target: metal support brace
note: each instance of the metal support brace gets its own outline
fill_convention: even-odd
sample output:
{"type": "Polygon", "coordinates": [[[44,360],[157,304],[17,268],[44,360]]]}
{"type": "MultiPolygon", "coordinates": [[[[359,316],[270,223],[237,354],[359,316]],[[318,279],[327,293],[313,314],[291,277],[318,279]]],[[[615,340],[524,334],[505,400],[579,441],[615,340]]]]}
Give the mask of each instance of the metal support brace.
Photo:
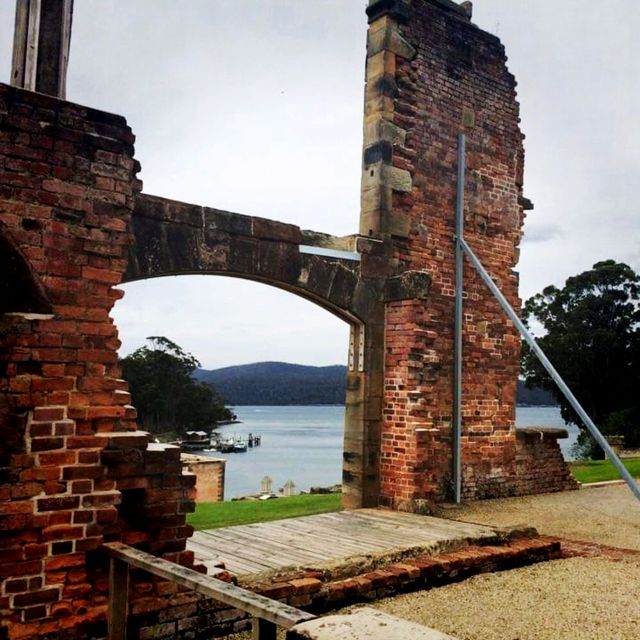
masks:
{"type": "Polygon", "coordinates": [[[531,334],[518,315],[514,310],[470,247],[462,237],[457,237],[457,243],[468,257],[474,267],[532,350],[578,415],[588,430],[607,455],[629,487],[636,498],[640,501],[640,486],[625,467],[617,455],[580,404],[531,334]]]}
{"type": "Polygon", "coordinates": [[[466,142],[464,134],[458,134],[458,160],[457,183],[455,254],[455,308],[454,331],[453,412],[453,425],[452,452],[454,499],[456,503],[460,503],[462,486],[461,453],[462,412],[461,408],[462,398],[462,343],[463,321],[463,254],[460,244],[457,239],[463,239],[464,227],[464,193],[466,142]]]}

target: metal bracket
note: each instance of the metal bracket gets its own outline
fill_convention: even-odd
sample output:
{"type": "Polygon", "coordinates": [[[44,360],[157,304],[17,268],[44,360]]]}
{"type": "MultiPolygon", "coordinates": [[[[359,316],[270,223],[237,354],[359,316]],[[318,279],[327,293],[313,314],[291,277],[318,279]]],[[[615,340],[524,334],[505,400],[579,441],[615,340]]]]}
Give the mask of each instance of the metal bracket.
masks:
{"type": "Polygon", "coordinates": [[[365,341],[365,324],[355,324],[350,326],[349,350],[348,367],[350,371],[364,372],[365,341]]]}
{"type": "Polygon", "coordinates": [[[352,324],[350,328],[349,341],[349,348],[348,365],[349,371],[355,371],[355,338],[356,326],[352,324]]]}
{"type": "Polygon", "coordinates": [[[358,332],[358,371],[363,373],[364,369],[365,340],[365,324],[360,324],[358,332]]]}

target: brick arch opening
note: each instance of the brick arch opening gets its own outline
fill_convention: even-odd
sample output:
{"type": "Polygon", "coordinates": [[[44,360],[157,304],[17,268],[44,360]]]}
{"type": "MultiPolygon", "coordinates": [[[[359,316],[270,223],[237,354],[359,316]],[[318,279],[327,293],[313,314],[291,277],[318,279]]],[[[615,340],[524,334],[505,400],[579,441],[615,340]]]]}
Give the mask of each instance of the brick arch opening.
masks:
{"type": "MultiPolygon", "coordinates": [[[[48,314],[52,313],[52,308],[40,284],[26,258],[4,228],[0,224],[0,316],[9,313],[34,314],[48,314]]],[[[40,228],[37,221],[24,218],[22,222],[22,230],[27,232],[34,227],[40,228]]]]}
{"type": "Polygon", "coordinates": [[[303,231],[294,225],[175,201],[141,193],[136,199],[130,225],[131,238],[126,269],[119,283],[170,275],[202,274],[231,276],[268,284],[313,302],[350,324],[349,354],[346,401],[342,483],[344,504],[348,507],[375,506],[378,500],[380,435],[383,304],[383,281],[374,277],[364,277],[355,253],[356,240],[303,231]],[[351,251],[339,251],[337,256],[326,256],[327,245],[344,249],[351,241],[351,251]]]}
{"type": "MultiPolygon", "coordinates": [[[[205,275],[213,286],[215,281],[232,280],[241,280],[245,282],[254,284],[256,288],[276,290],[273,294],[280,293],[275,302],[278,306],[284,302],[283,298],[294,296],[298,300],[303,299],[298,305],[309,307],[311,302],[313,309],[308,310],[332,319],[331,323],[337,324],[333,318],[337,318],[350,328],[351,333],[359,331],[362,323],[347,310],[338,307],[326,300],[320,300],[317,296],[297,287],[291,287],[279,282],[275,282],[245,274],[233,274],[226,272],[212,272],[200,273],[198,280],[203,280],[205,275]],[[331,316],[322,313],[327,311],[331,316]]],[[[280,469],[279,474],[275,471],[265,470],[274,480],[274,488],[283,486],[284,481],[292,479],[300,489],[306,489],[310,486],[328,486],[340,482],[341,477],[345,477],[344,471],[343,460],[348,459],[349,469],[345,479],[348,485],[353,485],[352,467],[359,463],[355,460],[349,444],[345,444],[343,448],[334,448],[324,456],[327,466],[330,466],[331,473],[323,477],[324,474],[319,474],[306,485],[301,484],[298,477],[294,472],[293,462],[289,464],[287,468],[280,469]]],[[[332,429],[333,436],[343,439],[353,426],[354,421],[350,416],[352,410],[349,405],[349,388],[346,378],[341,389],[343,396],[340,400],[341,405],[346,400],[346,405],[340,412],[340,416],[336,416],[334,424],[340,423],[340,430],[332,429]]],[[[142,279],[124,283],[125,294],[122,301],[116,304],[114,318],[120,329],[120,337],[126,344],[128,341],[124,329],[122,321],[119,321],[117,310],[119,306],[128,302],[131,309],[135,309],[136,291],[142,291],[134,286],[129,289],[128,284],[142,284],[142,279]]],[[[202,308],[198,307],[193,311],[189,310],[189,302],[193,294],[185,293],[183,297],[180,285],[174,284],[173,292],[168,289],[164,292],[172,299],[171,306],[178,308],[186,307],[185,313],[199,315],[203,313],[202,308]]],[[[237,495],[257,492],[260,485],[260,476],[255,478],[251,488],[245,486],[234,493],[234,484],[230,475],[231,460],[227,465],[227,485],[225,489],[225,499],[229,499],[237,495]]],[[[333,344],[339,344],[342,351],[331,364],[335,363],[348,365],[348,333],[344,332],[334,336],[333,344]]],[[[148,326],[149,332],[168,336],[181,345],[185,345],[180,336],[169,332],[169,328],[148,326]]],[[[278,357],[277,338],[273,355],[265,357],[257,356],[254,361],[271,360],[283,360],[287,362],[298,362],[302,360],[278,357]]],[[[243,300],[254,310],[252,299],[247,288],[235,286],[240,289],[236,294],[239,300],[243,300]]],[[[252,430],[254,434],[259,433],[263,436],[263,445],[268,438],[268,432],[259,432],[257,425],[253,428],[240,424],[237,428],[237,433],[245,433],[252,430]]],[[[122,499],[122,505],[131,504],[139,505],[140,496],[133,492],[129,496],[125,490],[122,499]]],[[[260,308],[266,309],[270,302],[264,299],[256,303],[256,307],[253,313],[261,314],[260,308]]],[[[157,280],[156,287],[169,277],[159,273],[144,281],[157,280]]],[[[210,327],[212,341],[215,345],[216,329],[214,325],[210,327]]],[[[287,331],[285,326],[281,340],[283,347],[287,338],[287,331]]],[[[177,283],[186,278],[176,278],[174,273],[171,277],[172,282],[177,283]]],[[[189,348],[198,358],[206,360],[201,353],[189,348]]],[[[303,343],[298,351],[304,356],[306,350],[303,343]]],[[[140,332],[136,332],[137,343],[142,344],[140,332]]],[[[180,320],[172,317],[171,324],[181,324],[180,320]]],[[[292,317],[299,317],[295,306],[292,317]]],[[[347,486],[346,491],[353,490],[351,486],[347,486]]],[[[121,518],[125,520],[125,514],[121,512],[121,518]]],[[[240,419],[248,423],[241,414],[240,419]]],[[[189,276],[194,274],[186,273],[181,275],[189,276]]],[[[142,423],[139,428],[146,429],[142,423]]],[[[208,288],[207,293],[203,292],[204,297],[208,295],[208,288]]],[[[149,298],[153,299],[155,295],[151,294],[149,298]]],[[[250,401],[244,404],[255,404],[250,401]]],[[[295,327],[292,320],[291,328],[295,327]]],[[[311,333],[308,339],[313,339],[311,333]]],[[[144,292],[148,299],[149,294],[144,292]]],[[[212,297],[217,299],[217,294],[212,297]]],[[[305,321],[303,315],[301,321],[305,321]]],[[[350,376],[353,380],[353,372],[350,376]]],[[[135,404],[135,397],[132,403],[135,404]]],[[[275,402],[271,404],[279,404],[275,402]]]]}

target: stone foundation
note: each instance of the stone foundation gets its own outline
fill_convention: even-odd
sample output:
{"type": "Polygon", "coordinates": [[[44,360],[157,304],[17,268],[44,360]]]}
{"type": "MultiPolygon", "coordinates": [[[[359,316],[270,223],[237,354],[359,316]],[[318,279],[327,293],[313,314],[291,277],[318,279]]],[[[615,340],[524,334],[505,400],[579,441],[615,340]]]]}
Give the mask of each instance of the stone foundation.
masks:
{"type": "MultiPolygon", "coordinates": [[[[407,558],[362,573],[352,572],[347,576],[338,577],[331,572],[318,570],[293,572],[241,583],[245,587],[271,598],[314,613],[319,614],[357,603],[364,603],[402,593],[437,587],[482,573],[513,568],[560,557],[560,543],[553,538],[515,538],[505,543],[483,546],[467,546],[434,556],[427,555],[407,558]]],[[[140,638],[179,637],[183,633],[197,629],[197,638],[216,637],[250,628],[250,618],[245,614],[187,591],[174,596],[170,607],[163,611],[159,619],[156,614],[135,613],[130,628],[131,636],[140,638]]]]}

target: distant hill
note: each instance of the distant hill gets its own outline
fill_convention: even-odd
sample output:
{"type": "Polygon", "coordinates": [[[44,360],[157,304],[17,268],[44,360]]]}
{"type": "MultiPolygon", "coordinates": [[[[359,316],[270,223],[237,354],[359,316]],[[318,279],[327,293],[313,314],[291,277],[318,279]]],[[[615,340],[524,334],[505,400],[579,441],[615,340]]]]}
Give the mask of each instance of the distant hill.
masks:
{"type": "Polygon", "coordinates": [[[206,382],[212,383],[228,405],[295,405],[344,404],[347,368],[339,365],[320,367],[307,366],[277,362],[262,362],[251,364],[227,367],[210,371],[200,370],[196,373],[196,377],[206,382]]]}
{"type": "MultiPolygon", "coordinates": [[[[344,404],[347,368],[341,365],[318,367],[276,362],[263,362],[251,364],[234,366],[211,370],[198,370],[194,376],[200,380],[213,384],[228,405],[295,405],[344,404]]],[[[548,392],[539,389],[527,389],[523,382],[519,381],[518,390],[518,404],[527,405],[555,405],[553,398],[548,392]]]]}
{"type": "Polygon", "coordinates": [[[527,388],[522,380],[518,380],[517,397],[517,404],[520,406],[557,406],[557,403],[551,392],[545,390],[540,388],[527,388]]]}

